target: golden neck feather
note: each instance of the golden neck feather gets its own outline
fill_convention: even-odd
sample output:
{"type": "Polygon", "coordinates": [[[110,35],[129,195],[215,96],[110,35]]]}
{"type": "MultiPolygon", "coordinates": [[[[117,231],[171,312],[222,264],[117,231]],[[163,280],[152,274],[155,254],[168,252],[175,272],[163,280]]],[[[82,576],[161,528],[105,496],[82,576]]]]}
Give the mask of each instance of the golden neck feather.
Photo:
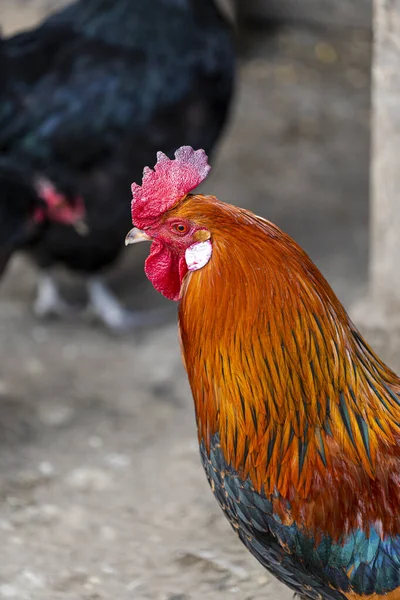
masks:
{"type": "Polygon", "coordinates": [[[380,443],[392,446],[398,433],[400,381],[372,352],[362,339],[324,278],[302,250],[276,227],[244,210],[227,207],[214,213],[211,225],[213,247],[212,259],[204,268],[188,275],[184,288],[179,314],[182,351],[194,399],[199,437],[209,447],[210,437],[218,433],[226,460],[244,476],[249,476],[257,487],[271,493],[277,488],[285,498],[293,487],[302,495],[308,495],[315,470],[330,469],[339,453],[343,453],[352,461],[362,464],[366,473],[373,477],[380,443]]]}

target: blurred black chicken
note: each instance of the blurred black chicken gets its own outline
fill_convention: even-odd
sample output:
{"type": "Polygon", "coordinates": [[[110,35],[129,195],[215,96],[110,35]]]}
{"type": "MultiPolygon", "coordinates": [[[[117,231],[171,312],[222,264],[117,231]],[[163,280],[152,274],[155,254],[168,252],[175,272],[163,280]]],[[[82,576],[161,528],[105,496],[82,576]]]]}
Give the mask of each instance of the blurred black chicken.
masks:
{"type": "Polygon", "coordinates": [[[3,80],[0,92],[0,269],[14,249],[26,249],[43,271],[35,304],[36,315],[63,314],[69,309],[60,295],[51,270],[55,265],[62,264],[87,276],[89,303],[103,322],[111,328],[120,329],[136,323],[138,316],[124,310],[101,279],[101,272],[118,258],[130,219],[130,182],[141,178],[142,166],[153,163],[157,149],[171,156],[178,146],[187,145],[211,152],[226,121],[234,83],[234,53],[230,27],[213,0],[80,0],[45,21],[37,28],[0,41],[0,72],[3,80]]]}

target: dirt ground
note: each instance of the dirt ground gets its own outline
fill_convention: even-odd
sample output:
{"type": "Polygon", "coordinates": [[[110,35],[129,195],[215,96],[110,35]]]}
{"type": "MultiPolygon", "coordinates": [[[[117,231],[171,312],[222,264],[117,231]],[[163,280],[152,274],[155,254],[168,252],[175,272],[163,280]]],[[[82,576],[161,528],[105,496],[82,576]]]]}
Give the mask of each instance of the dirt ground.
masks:
{"type": "MultiPolygon", "coordinates": [[[[38,323],[30,313],[36,276],[34,269],[18,256],[1,286],[0,307],[0,599],[33,600],[230,600],[291,600],[292,594],[264,571],[239,543],[213,499],[199,462],[191,397],[179,356],[174,310],[164,326],[116,339],[88,320],[38,323]]],[[[221,145],[216,167],[203,188],[230,202],[250,207],[283,227],[307,249],[348,307],[363,295],[367,260],[370,41],[368,32],[352,29],[331,31],[290,27],[273,33],[264,29],[241,34],[238,91],[231,122],[221,145]]],[[[154,292],[142,273],[144,250],[128,249],[124,263],[110,278],[115,289],[131,307],[165,306],[166,302],[154,292]]],[[[40,2],[0,0],[0,22],[7,32],[43,16],[40,2]]]]}

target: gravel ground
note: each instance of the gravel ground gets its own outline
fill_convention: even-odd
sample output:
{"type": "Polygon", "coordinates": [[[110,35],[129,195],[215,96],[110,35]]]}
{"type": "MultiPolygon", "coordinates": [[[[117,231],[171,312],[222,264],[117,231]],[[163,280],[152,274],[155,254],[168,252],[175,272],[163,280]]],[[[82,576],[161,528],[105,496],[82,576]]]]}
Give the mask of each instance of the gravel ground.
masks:
{"type": "MultiPolygon", "coordinates": [[[[179,357],[174,306],[169,320],[161,327],[120,338],[112,337],[89,320],[37,323],[30,310],[37,273],[23,258],[17,257],[2,285],[0,307],[0,456],[0,599],[35,600],[218,600],[237,598],[246,600],[291,599],[292,594],[268,575],[238,542],[212,497],[199,462],[191,398],[179,357]]],[[[247,206],[279,224],[308,250],[347,306],[362,296],[366,278],[369,138],[369,85],[370,35],[360,30],[329,30],[285,28],[278,31],[252,30],[241,34],[238,92],[232,119],[221,146],[216,168],[203,188],[230,202],[247,206]]],[[[143,250],[129,249],[122,266],[109,277],[113,286],[131,307],[165,306],[166,302],[154,292],[142,273],[143,250]]],[[[44,2],[25,2],[17,12],[17,0],[1,0],[0,21],[7,32],[44,16],[44,2]]],[[[390,361],[396,349],[385,347],[390,361]]],[[[66,280],[68,290],[76,283],[66,280]]]]}

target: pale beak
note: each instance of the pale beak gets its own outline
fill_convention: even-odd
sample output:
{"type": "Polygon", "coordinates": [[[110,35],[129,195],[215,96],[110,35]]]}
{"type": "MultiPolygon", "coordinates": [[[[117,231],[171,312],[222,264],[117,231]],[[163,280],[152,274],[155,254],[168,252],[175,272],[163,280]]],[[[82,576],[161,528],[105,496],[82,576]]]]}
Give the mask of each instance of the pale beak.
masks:
{"type": "Polygon", "coordinates": [[[84,236],[88,235],[90,232],[90,230],[84,218],[80,218],[75,221],[74,221],[72,225],[76,231],[79,235],[84,236]]]}
{"type": "Polygon", "coordinates": [[[152,241],[152,238],[147,235],[146,233],[141,230],[137,228],[132,228],[128,233],[126,236],[125,241],[125,245],[135,244],[136,243],[146,241],[152,241]]]}

